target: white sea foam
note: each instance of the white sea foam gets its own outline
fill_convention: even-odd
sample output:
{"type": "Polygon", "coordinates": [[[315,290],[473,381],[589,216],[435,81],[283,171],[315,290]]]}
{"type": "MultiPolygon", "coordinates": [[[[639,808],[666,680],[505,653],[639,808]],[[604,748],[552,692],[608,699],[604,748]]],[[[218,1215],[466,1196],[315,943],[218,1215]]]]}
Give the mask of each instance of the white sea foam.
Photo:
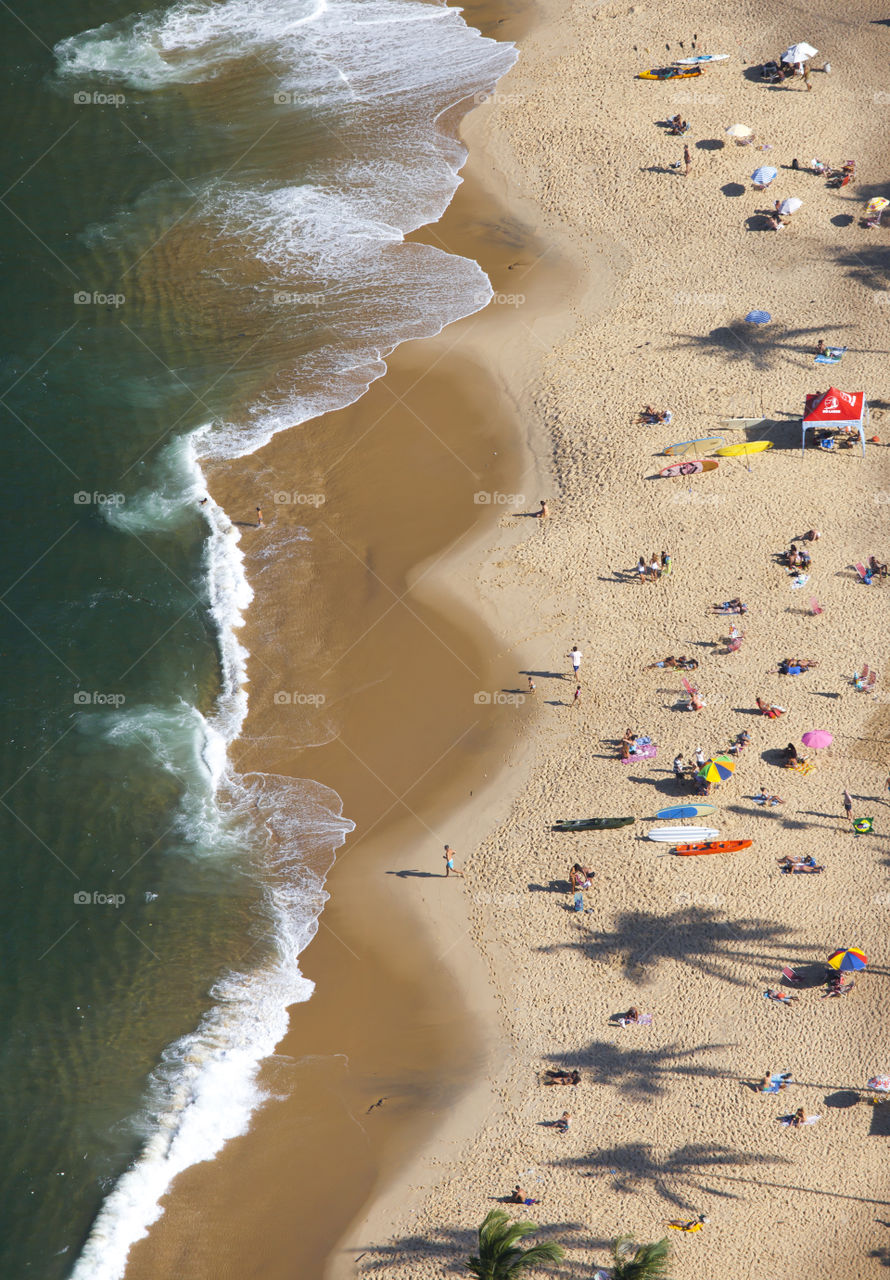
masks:
{"type": "MultiPolygon", "coordinates": [[[[213,422],[168,446],[147,469],[143,487],[105,515],[121,533],[143,537],[176,531],[205,495],[207,598],[217,626],[223,687],[212,717],[181,703],[165,709],[128,707],[104,722],[104,731],[124,745],[140,744],[183,782],[182,831],[197,857],[238,860],[250,848],[249,870],[264,891],[261,930],[275,941],[251,971],[228,972],[215,984],[209,1009],[195,1030],[168,1047],[151,1081],[141,1154],[108,1194],[71,1275],[73,1280],[121,1280],[130,1248],[161,1214],[160,1201],[178,1172],[212,1156],[232,1137],[244,1131],[262,1099],[257,1072],[286,1031],[288,1005],[310,998],[313,985],[300,973],[298,957],[314,934],[326,897],[323,884],[335,852],[352,828],[335,793],[310,781],[233,772],[226,753],[247,715],[246,652],[237,635],[253,593],[245,575],[239,530],[208,494],[199,459],[251,453],[279,431],[356,400],[385,369],[386,353],[406,339],[430,335],[487,304],[492,289],[477,263],[404,239],[413,230],[439,218],[454,194],[466,151],[436,123],[448,106],[491,87],[513,62],[514,52],[467,27],[457,9],[410,0],[189,0],[66,39],[56,49],[59,73],[68,83],[115,82],[143,91],[216,79],[234,62],[254,62],[258,79],[257,109],[273,109],[273,89],[326,130],[340,130],[350,141],[308,172],[284,182],[201,181],[194,185],[195,217],[266,268],[267,288],[244,284],[246,305],[266,306],[276,292],[312,290],[322,301],[304,317],[297,305],[286,320],[298,335],[328,327],[337,340],[302,345],[300,361],[237,420],[213,422]]],[[[94,244],[137,233],[139,220],[123,211],[120,219],[95,233],[94,244]]]]}

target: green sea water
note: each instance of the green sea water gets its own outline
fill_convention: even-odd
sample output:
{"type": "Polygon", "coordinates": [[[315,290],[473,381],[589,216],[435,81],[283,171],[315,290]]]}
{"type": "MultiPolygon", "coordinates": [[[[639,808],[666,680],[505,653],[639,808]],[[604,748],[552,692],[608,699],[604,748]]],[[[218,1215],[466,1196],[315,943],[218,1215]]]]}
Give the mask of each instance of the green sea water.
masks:
{"type": "MultiPolygon", "coordinates": [[[[485,302],[489,285],[476,264],[403,240],[404,233],[438,217],[454,190],[462,149],[435,125],[442,110],[495,82],[514,56],[466,27],[456,12],[411,0],[194,2],[138,14],[126,3],[47,0],[35,11],[4,14],[6,140],[2,200],[2,393],[6,546],[0,590],[0,640],[7,683],[2,728],[0,1046],[0,1269],[4,1275],[104,1280],[121,1275],[129,1246],[147,1229],[173,1176],[243,1129],[258,1101],[254,1072],[285,1030],[287,1006],[312,994],[295,960],[314,932],[330,858],[350,828],[333,793],[306,781],[236,776],[225,753],[245,714],[244,655],[233,628],[251,602],[234,525],[207,495],[201,460],[257,451],[272,434],[361,395],[395,342],[435,331],[485,302]]],[[[302,542],[280,554],[312,554],[302,542]]]]}

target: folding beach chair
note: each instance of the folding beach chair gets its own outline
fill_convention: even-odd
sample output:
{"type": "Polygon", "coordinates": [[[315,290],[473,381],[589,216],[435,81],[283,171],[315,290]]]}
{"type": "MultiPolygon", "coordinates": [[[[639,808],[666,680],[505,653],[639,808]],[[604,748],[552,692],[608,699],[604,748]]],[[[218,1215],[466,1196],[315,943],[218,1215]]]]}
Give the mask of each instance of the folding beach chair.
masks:
{"type": "Polygon", "coordinates": [[[814,596],[810,601],[811,611],[814,616],[820,615],[823,611],[822,607],[814,596]]]}

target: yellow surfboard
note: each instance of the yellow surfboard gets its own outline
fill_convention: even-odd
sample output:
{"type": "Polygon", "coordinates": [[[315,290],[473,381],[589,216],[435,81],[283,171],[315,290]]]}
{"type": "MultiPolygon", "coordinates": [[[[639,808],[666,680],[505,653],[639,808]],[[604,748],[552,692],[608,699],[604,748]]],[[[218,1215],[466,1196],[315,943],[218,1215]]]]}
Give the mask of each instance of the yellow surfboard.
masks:
{"type": "Polygon", "coordinates": [[[771,441],[750,441],[722,447],[717,449],[715,453],[720,456],[726,457],[737,456],[744,456],[761,452],[769,449],[773,446],[771,441]]]}

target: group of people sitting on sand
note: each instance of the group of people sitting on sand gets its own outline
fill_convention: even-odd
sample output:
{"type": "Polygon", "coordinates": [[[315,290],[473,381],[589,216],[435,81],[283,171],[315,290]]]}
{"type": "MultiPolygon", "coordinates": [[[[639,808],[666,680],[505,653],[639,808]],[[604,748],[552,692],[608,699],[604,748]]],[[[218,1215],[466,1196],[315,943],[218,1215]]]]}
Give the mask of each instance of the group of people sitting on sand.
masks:
{"type": "Polygon", "coordinates": [[[796,544],[792,543],[789,549],[780,555],[780,561],[785,564],[788,568],[796,573],[802,571],[808,571],[811,565],[811,557],[808,551],[798,549],[796,544]]]}
{"type": "Polygon", "coordinates": [[[690,126],[688,122],[682,119],[680,113],[678,113],[669,120],[669,125],[668,134],[674,136],[681,136],[689,130],[690,126]]]}
{"type": "Polygon", "coordinates": [[[593,870],[576,863],[573,866],[569,874],[570,887],[573,892],[583,891],[591,887],[592,882],[592,878],[595,874],[593,870]]]}

